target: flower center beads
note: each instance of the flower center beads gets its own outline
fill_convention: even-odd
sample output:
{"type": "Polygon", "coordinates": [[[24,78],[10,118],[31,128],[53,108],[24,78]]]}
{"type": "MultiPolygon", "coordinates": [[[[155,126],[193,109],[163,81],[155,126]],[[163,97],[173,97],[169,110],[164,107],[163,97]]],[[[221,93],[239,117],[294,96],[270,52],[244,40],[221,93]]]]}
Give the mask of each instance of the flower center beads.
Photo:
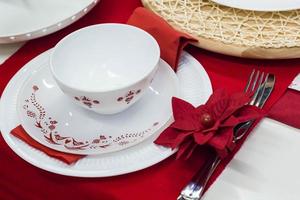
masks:
{"type": "Polygon", "coordinates": [[[211,128],[214,124],[215,122],[211,115],[207,113],[203,113],[205,114],[202,114],[200,118],[200,122],[203,126],[203,127],[207,128],[211,128]]]}

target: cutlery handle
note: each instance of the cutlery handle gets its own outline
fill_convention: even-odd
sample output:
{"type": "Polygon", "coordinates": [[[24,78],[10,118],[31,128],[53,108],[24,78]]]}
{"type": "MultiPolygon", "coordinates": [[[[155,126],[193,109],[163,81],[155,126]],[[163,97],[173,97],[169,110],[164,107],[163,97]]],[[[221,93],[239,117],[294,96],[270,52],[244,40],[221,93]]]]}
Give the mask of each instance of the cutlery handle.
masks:
{"type": "Polygon", "coordinates": [[[205,163],[197,172],[192,179],[184,189],[182,190],[178,200],[199,200],[202,196],[205,189],[207,183],[212,174],[221,160],[219,156],[215,153],[214,156],[210,156],[208,160],[205,163]]]}
{"type": "MultiPolygon", "coordinates": [[[[219,156],[215,153],[214,154],[214,155],[209,157],[209,160],[206,161],[203,166],[199,169],[191,180],[186,187],[182,190],[180,195],[177,200],[200,200],[206,187],[206,185],[209,179],[217,166],[221,160],[219,156]]],[[[240,124],[235,128],[234,133],[234,142],[236,142],[244,136],[245,134],[249,129],[253,123],[253,121],[249,121],[240,124]]]]}

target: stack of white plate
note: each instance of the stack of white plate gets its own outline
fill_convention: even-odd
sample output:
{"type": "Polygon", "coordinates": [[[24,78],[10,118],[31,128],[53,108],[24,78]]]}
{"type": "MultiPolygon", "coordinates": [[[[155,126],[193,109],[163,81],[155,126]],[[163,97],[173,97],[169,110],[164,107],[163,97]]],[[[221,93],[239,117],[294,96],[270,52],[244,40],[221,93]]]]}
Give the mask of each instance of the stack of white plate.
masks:
{"type": "Polygon", "coordinates": [[[197,60],[187,53],[182,54],[176,74],[167,63],[161,59],[157,73],[146,93],[140,100],[127,110],[115,115],[99,115],[73,104],[60,90],[52,76],[49,67],[49,50],[35,58],[22,68],[11,80],[7,86],[1,98],[0,105],[0,122],[1,132],[8,145],[22,158],[32,164],[48,171],[65,175],[87,177],[100,177],[117,175],[131,172],[145,168],[157,163],[171,155],[176,151],[153,144],[153,140],[172,122],[172,109],[171,100],[174,95],[182,98],[196,106],[205,103],[212,92],[210,80],[204,69],[197,60]],[[87,155],[73,164],[69,165],[51,157],[18,139],[10,134],[11,130],[20,124],[33,139],[49,148],[68,153],[87,155]]]}

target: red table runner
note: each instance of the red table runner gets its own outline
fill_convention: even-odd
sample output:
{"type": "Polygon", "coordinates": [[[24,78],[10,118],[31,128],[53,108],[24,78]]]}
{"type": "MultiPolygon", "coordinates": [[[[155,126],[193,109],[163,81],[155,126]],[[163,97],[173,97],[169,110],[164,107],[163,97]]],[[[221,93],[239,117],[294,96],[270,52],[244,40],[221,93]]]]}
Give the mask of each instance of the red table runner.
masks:
{"type": "MultiPolygon", "coordinates": [[[[44,199],[99,199],[103,200],[138,199],[161,199],[168,200],[175,199],[184,185],[188,182],[191,177],[195,172],[204,162],[205,158],[200,159],[196,152],[189,161],[177,160],[173,156],[158,164],[143,170],[129,174],[115,177],[105,178],[75,178],[58,175],[44,171],[33,166],[24,161],[15,154],[5,143],[2,137],[0,137],[0,199],[8,200],[23,199],[37,200],[44,199]]],[[[244,77],[248,76],[253,68],[256,67],[267,72],[275,73],[277,80],[281,82],[280,87],[276,87],[272,97],[266,106],[266,111],[274,104],[283,93],[290,82],[293,78],[300,70],[300,59],[276,61],[267,61],[242,59],[225,56],[201,50],[195,47],[189,46],[186,50],[199,60],[210,76],[214,89],[224,87],[231,92],[241,91],[245,84],[244,77]]],[[[13,56],[0,66],[0,94],[10,79],[23,65],[42,52],[52,47],[64,36],[73,31],[85,26],[99,23],[116,22],[125,23],[135,8],[142,5],[139,0],[124,1],[112,0],[102,0],[89,14],[71,26],[61,31],[46,37],[29,42],[13,56]]],[[[214,176],[215,179],[231,158],[227,158],[222,164],[214,176]]]]}

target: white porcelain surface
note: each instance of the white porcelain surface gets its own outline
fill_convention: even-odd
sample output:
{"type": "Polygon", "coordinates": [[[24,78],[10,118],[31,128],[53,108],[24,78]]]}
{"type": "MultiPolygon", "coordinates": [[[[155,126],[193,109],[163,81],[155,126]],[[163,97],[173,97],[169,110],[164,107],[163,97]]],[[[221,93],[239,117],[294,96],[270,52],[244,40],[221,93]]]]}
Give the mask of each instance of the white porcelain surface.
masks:
{"type": "Polygon", "coordinates": [[[219,200],[217,199],[227,200],[299,200],[300,194],[299,186],[300,184],[300,161],[299,157],[300,147],[300,130],[270,119],[264,119],[255,129],[251,134],[243,146],[204,196],[203,200],[219,200]]]}
{"type": "Polygon", "coordinates": [[[258,11],[282,11],[298,9],[300,8],[300,0],[212,0],[212,1],[220,4],[223,5],[235,8],[258,11]]]}
{"type": "MultiPolygon", "coordinates": [[[[35,149],[13,136],[9,133],[13,128],[20,124],[17,114],[17,97],[23,84],[30,76],[32,72],[47,64],[49,52],[45,52],[31,61],[18,72],[10,81],[2,95],[0,103],[0,124],[1,132],[5,140],[12,150],[25,160],[33,165],[45,170],[56,173],[70,176],[91,177],[102,177],[123,174],[136,171],[148,167],[157,163],[168,157],[174,153],[169,149],[155,145],[153,142],[159,132],[150,137],[146,140],[134,146],[121,151],[95,156],[87,156],[81,159],[73,165],[68,165],[56,159],[50,157],[40,151],[35,149]]],[[[195,106],[204,103],[208,98],[212,92],[210,81],[205,71],[198,61],[188,54],[184,53],[180,60],[180,65],[177,74],[179,81],[182,98],[190,102],[195,106]]]]}
{"type": "Polygon", "coordinates": [[[142,97],[156,73],[160,56],[160,50],[157,42],[151,35],[143,30],[133,26],[122,24],[107,23],[90,26],[76,31],[65,37],[54,47],[53,52],[50,56],[50,67],[54,77],[62,91],[70,97],[77,104],[83,107],[101,114],[111,114],[120,112],[132,105],[142,97]],[[92,100],[87,104],[84,104],[88,102],[81,100],[85,97],[92,100]]]}
{"type": "Polygon", "coordinates": [[[37,141],[50,148],[68,153],[89,155],[94,154],[99,154],[122,150],[139,143],[154,134],[172,119],[172,113],[171,100],[173,96],[178,96],[179,92],[178,80],[175,73],[165,61],[160,60],[158,70],[149,88],[146,88],[145,95],[138,102],[128,109],[118,114],[110,115],[100,115],[82,108],[74,104],[59,88],[52,76],[48,64],[42,66],[32,72],[29,79],[23,85],[18,97],[18,111],[20,120],[22,125],[29,135],[37,141]]]}
{"type": "Polygon", "coordinates": [[[97,0],[76,0],[76,3],[72,0],[10,0],[0,0],[0,43],[13,43],[21,41],[25,41],[50,34],[63,28],[78,20],[92,9],[99,1],[97,0]]]}

